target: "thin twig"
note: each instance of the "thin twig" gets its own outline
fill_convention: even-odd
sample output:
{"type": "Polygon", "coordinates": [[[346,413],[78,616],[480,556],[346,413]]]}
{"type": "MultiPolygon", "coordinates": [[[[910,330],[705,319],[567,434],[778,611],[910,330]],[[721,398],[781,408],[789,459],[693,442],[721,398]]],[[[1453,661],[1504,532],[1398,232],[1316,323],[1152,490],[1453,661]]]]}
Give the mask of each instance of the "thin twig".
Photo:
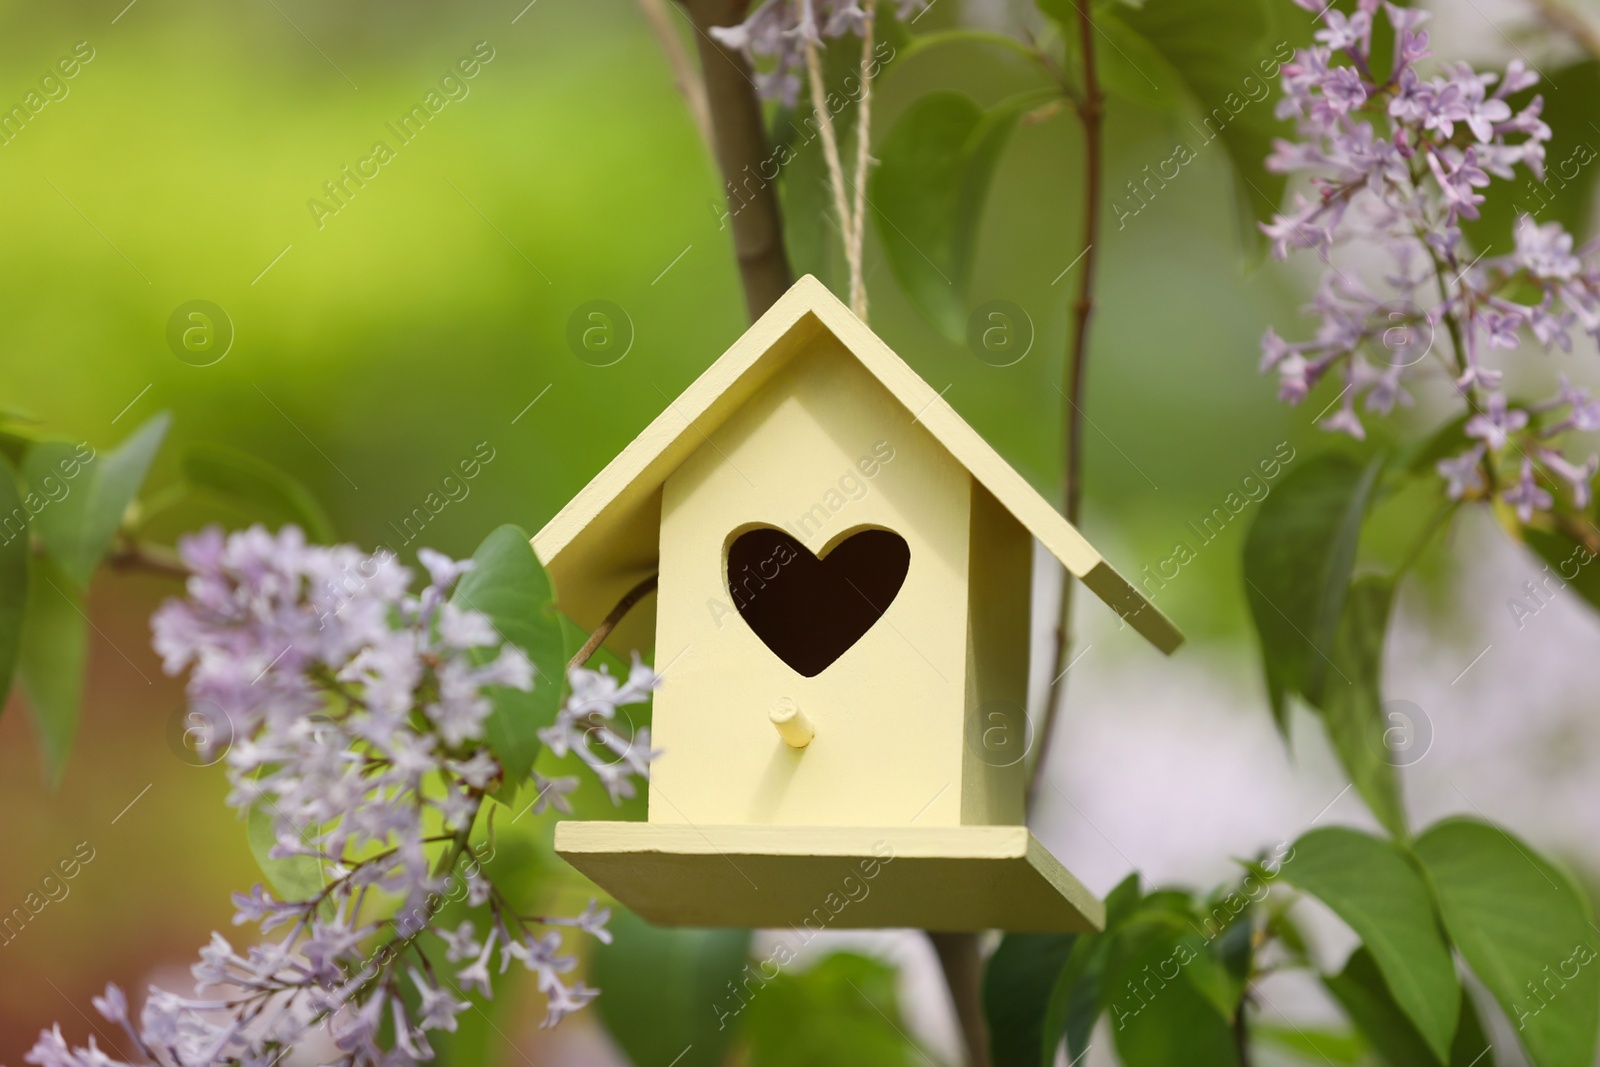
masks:
{"type": "Polygon", "coordinates": [[[624,595],[591,634],[585,643],[567,664],[568,671],[583,666],[614,630],[628,612],[645,596],[656,589],[659,575],[654,574],[637,584],[624,595]]]}
{"type": "Polygon", "coordinates": [[[708,102],[705,87],[674,25],[665,0],[638,0],[640,8],[662,48],[676,87],[683,97],[698,131],[708,150],[715,152],[715,145],[708,102]]]}
{"type": "Polygon", "coordinates": [[[187,578],[191,573],[176,552],[166,546],[124,539],[105,558],[106,564],[114,570],[139,570],[168,577],[187,578]]]}
{"type": "Polygon", "coordinates": [[[1592,522],[1585,518],[1555,512],[1554,517],[1558,530],[1572,540],[1583,546],[1585,550],[1600,557],[1600,532],[1592,522]]]}
{"type": "MultiPolygon", "coordinates": [[[[1086,2],[1076,6],[1083,67],[1084,89],[1077,108],[1084,131],[1085,159],[1083,246],[1067,371],[1068,387],[1064,394],[1065,481],[1064,508],[1068,522],[1078,524],[1082,490],[1082,427],[1090,319],[1092,315],[1103,163],[1102,142],[1103,93],[1097,79],[1093,22],[1086,2]]],[[[1071,642],[1071,611],[1075,584],[1070,574],[1064,580],[1057,624],[1052,678],[1030,782],[1030,806],[1037,793],[1064,690],[1065,665],[1071,642]]]]}
{"type": "Polygon", "coordinates": [[[876,0],[866,0],[860,72],[862,91],[857,120],[857,152],[854,183],[853,227],[850,231],[847,255],[850,277],[850,302],[852,310],[859,319],[866,321],[868,317],[868,301],[864,274],[865,190],[870,159],[870,125],[873,81],[872,77],[876,0]]]}

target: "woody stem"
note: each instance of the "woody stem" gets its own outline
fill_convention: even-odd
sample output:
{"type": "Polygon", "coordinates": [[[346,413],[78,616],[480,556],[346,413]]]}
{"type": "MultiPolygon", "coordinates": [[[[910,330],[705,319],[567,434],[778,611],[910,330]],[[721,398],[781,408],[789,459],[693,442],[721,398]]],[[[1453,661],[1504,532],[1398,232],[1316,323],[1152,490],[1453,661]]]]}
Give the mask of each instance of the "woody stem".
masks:
{"type": "Polygon", "coordinates": [[[629,611],[645,596],[656,589],[659,575],[653,574],[629,590],[617,603],[591,634],[584,644],[567,664],[568,672],[584,665],[610,635],[629,611]]]}
{"type": "MultiPolygon", "coordinates": [[[[1085,89],[1075,105],[1084,131],[1085,159],[1083,214],[1083,243],[1067,369],[1067,387],[1063,394],[1065,491],[1063,508],[1068,522],[1078,525],[1082,492],[1082,437],[1089,330],[1093,301],[1103,165],[1102,132],[1104,96],[1097,77],[1093,21],[1087,4],[1076,5],[1085,89]]],[[[1029,787],[1029,809],[1036,799],[1064,690],[1066,663],[1071,644],[1071,613],[1075,583],[1069,574],[1064,579],[1056,629],[1052,676],[1029,787]]]]}
{"type": "Polygon", "coordinates": [[[749,64],[740,53],[721,44],[710,35],[710,28],[731,26],[744,19],[749,0],[680,0],[696,30],[696,41],[711,123],[715,154],[724,181],[738,269],[750,320],[756,319],[788,289],[793,279],[785,248],[780,208],[775,183],[760,179],[762,168],[770,159],[761,102],[758,97],[749,64]]]}

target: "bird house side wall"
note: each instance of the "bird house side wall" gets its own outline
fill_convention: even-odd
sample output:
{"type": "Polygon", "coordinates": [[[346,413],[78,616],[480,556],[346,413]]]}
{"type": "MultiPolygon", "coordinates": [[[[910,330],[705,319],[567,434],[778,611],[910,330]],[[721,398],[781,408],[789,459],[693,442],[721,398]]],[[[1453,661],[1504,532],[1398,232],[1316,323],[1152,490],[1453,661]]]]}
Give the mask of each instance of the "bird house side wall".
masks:
{"type": "Polygon", "coordinates": [[[1028,672],[1032,550],[1032,537],[988,491],[973,481],[970,528],[971,557],[968,593],[969,624],[966,679],[966,718],[961,819],[964,824],[1023,825],[1026,757],[1030,739],[1026,713],[1028,672]]]}

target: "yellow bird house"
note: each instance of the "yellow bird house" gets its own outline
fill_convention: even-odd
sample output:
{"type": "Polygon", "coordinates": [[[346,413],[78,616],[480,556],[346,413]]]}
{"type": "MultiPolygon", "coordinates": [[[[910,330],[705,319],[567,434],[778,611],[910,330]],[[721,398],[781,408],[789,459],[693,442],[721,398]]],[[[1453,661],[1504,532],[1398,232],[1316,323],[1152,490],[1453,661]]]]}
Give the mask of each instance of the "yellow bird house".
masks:
{"type": "Polygon", "coordinates": [[[654,699],[653,744],[664,752],[652,765],[646,822],[564,821],[556,827],[556,852],[641,916],[658,924],[756,927],[817,926],[1082,931],[1103,925],[1103,907],[1024,826],[1026,701],[1033,538],[1154,645],[1171,652],[1182,635],[924,381],[814,278],[805,276],[561,511],[533,540],[567,616],[591,630],[639,583],[658,573],[658,586],[611,634],[607,644],[622,653],[652,648],[663,683],[654,699]]]}

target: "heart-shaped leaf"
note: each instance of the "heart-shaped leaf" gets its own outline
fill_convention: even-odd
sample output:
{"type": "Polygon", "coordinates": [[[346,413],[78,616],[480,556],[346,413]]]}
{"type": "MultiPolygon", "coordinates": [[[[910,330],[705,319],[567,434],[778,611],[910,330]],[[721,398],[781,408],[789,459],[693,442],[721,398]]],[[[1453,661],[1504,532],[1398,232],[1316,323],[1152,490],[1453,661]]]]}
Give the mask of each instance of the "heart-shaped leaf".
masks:
{"type": "Polygon", "coordinates": [[[1332,670],[1324,686],[1319,707],[1331,744],[1359,794],[1382,825],[1397,838],[1406,838],[1408,830],[1395,763],[1396,756],[1385,743],[1382,704],[1382,656],[1395,583],[1387,576],[1365,576],[1352,583],[1344,605],[1332,653],[1332,670]]]}
{"type": "MultiPolygon", "coordinates": [[[[679,1067],[715,1067],[722,1062],[751,994],[739,981],[754,973],[765,983],[773,977],[753,965],[747,967],[751,935],[749,930],[725,929],[714,930],[668,929],[653,926],[629,912],[618,911],[611,924],[612,940],[595,948],[593,960],[594,980],[605,992],[597,1004],[606,1028],[634,1064],[675,1064],[679,1067]]],[[[763,989],[755,997],[775,995],[763,989]]]]}
{"type": "Polygon", "coordinates": [[[1287,729],[1288,694],[1296,692],[1317,703],[1332,662],[1336,637],[1350,583],[1360,531],[1379,467],[1374,463],[1364,468],[1341,454],[1314,458],[1290,472],[1261,504],[1245,540],[1243,570],[1251,614],[1261,642],[1270,699],[1279,729],[1287,729]]]}
{"type": "Polygon", "coordinates": [[[963,94],[941,90],[917,100],[900,117],[877,151],[880,161],[870,180],[870,199],[884,252],[905,293],[926,319],[952,341],[959,342],[966,336],[968,311],[965,302],[978,229],[987,192],[1005,142],[1023,110],[1047,99],[1036,92],[1024,94],[987,111],[963,94]]]}
{"type": "Polygon", "coordinates": [[[247,453],[216,445],[193,445],[185,451],[182,462],[183,475],[188,484],[262,517],[297,524],[312,542],[331,545],[337,538],[333,523],[315,497],[296,480],[278,468],[247,453]]]}
{"type": "Polygon", "coordinates": [[[991,1053],[995,1067],[1038,1067],[1051,993],[1078,939],[1076,935],[1012,933],[1006,935],[986,965],[983,980],[983,1005],[990,1035],[991,1053]]]}
{"type": "Polygon", "coordinates": [[[85,446],[61,441],[42,441],[28,453],[25,469],[31,492],[50,502],[36,516],[36,530],[45,547],[77,586],[86,587],[117,531],[126,510],[139,491],[170,425],[171,417],[165,411],[153,417],[115,448],[96,454],[85,446]]]}
{"type": "Polygon", "coordinates": [[[84,687],[88,622],[80,591],[59,564],[47,556],[34,556],[30,562],[27,608],[20,652],[20,677],[38,734],[47,780],[52,787],[58,784],[78,728],[84,687]]]}
{"type": "MultiPolygon", "coordinates": [[[[472,557],[476,565],[459,580],[450,600],[459,606],[485,613],[502,638],[521,648],[532,661],[536,674],[531,692],[496,686],[487,690],[494,708],[485,725],[488,744],[504,770],[506,790],[499,795],[508,797],[530,772],[541,745],[536,731],[552,722],[560,703],[564,681],[564,647],[560,622],[550,605],[554,598],[549,578],[532,549],[527,532],[510,524],[495,529],[480,545],[472,557]]],[[[494,657],[499,650],[478,649],[473,655],[481,661],[494,657]]]]}
{"type": "Polygon", "coordinates": [[[1362,938],[1394,999],[1413,1024],[1438,1061],[1445,1062],[1459,1018],[1461,990],[1449,949],[1440,933],[1427,884],[1414,862],[1392,844],[1355,830],[1333,826],[1312,831],[1297,840],[1280,876],[1324,902],[1362,938]]]}
{"type": "Polygon", "coordinates": [[[1372,1047],[1389,1067],[1484,1067],[1494,1067],[1494,1060],[1470,995],[1462,991],[1460,1003],[1460,1018],[1447,1062],[1438,1058],[1403,1010],[1397,1005],[1370,952],[1361,946],[1350,957],[1342,973],[1323,977],[1324,984],[1372,1047]]]}
{"type": "Polygon", "coordinates": [[[1506,1012],[1534,1063],[1541,1067],[1590,1067],[1595,1062],[1597,1031],[1600,1024],[1600,949],[1589,906],[1564,873],[1500,828],[1470,819],[1452,818],[1432,826],[1416,842],[1414,851],[1431,877],[1445,927],[1468,964],[1506,1012]]]}

